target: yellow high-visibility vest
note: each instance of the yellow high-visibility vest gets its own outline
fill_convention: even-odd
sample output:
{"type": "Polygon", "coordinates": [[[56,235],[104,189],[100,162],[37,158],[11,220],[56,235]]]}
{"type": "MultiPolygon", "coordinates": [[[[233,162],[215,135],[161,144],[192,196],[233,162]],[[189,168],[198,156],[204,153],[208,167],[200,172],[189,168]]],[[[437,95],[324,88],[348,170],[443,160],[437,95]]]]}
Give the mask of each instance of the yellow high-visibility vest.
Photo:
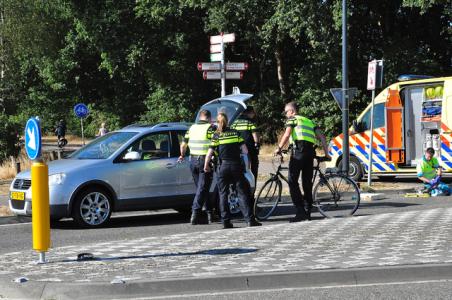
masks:
{"type": "Polygon", "coordinates": [[[188,141],[188,146],[190,149],[190,154],[195,155],[207,155],[211,141],[213,131],[210,123],[204,123],[200,124],[195,124],[191,126],[189,130],[187,135],[188,141]]]}

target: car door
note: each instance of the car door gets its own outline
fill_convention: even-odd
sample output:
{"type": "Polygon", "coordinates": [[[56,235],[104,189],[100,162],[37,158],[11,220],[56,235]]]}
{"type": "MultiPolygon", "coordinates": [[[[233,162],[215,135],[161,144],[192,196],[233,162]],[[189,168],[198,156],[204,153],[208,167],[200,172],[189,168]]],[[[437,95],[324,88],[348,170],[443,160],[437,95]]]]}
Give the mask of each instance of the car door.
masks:
{"type": "MultiPolygon", "coordinates": [[[[175,175],[178,187],[178,195],[194,195],[196,191],[196,187],[194,181],[190,168],[189,153],[189,148],[187,148],[187,152],[185,153],[185,157],[184,161],[180,162],[175,169],[177,171],[175,175]]],[[[172,132],[172,138],[174,147],[173,150],[174,155],[178,157],[180,156],[180,145],[183,141],[185,134],[186,130],[176,130],[172,132]]]]}
{"type": "Polygon", "coordinates": [[[134,204],[147,206],[153,198],[161,198],[173,196],[177,194],[177,187],[175,186],[174,169],[177,164],[177,158],[171,157],[170,152],[171,141],[169,131],[162,131],[146,135],[134,142],[123,154],[123,156],[132,151],[140,153],[141,159],[132,161],[120,160],[119,166],[120,172],[120,200],[130,199],[134,204]]]}

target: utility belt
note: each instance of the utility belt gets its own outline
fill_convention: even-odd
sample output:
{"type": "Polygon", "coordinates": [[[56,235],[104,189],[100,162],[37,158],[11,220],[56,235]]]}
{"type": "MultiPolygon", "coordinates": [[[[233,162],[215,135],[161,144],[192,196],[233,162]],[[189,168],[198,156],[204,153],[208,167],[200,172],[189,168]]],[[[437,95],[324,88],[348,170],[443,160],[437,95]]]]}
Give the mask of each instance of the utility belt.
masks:
{"type": "Polygon", "coordinates": [[[294,141],[294,143],[289,146],[289,150],[290,150],[292,154],[296,151],[298,152],[302,152],[306,150],[310,151],[314,150],[314,144],[310,142],[301,140],[299,141],[294,141]]]}
{"type": "Polygon", "coordinates": [[[190,155],[190,161],[195,161],[193,160],[200,161],[201,159],[205,159],[206,155],[190,155]]]}

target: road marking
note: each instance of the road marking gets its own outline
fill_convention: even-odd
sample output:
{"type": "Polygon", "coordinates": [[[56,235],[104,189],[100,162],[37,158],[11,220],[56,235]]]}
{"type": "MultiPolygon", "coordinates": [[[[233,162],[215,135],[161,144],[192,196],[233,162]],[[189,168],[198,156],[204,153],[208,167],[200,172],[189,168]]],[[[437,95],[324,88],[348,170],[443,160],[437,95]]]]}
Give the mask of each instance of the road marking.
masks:
{"type": "MultiPolygon", "coordinates": [[[[322,286],[310,287],[288,288],[281,288],[267,289],[253,290],[231,291],[212,292],[208,293],[186,294],[182,294],[159,296],[149,297],[131,298],[137,300],[165,299],[171,299],[188,298],[208,296],[238,295],[243,294],[259,293],[263,293],[283,291],[290,291],[313,290],[327,289],[348,288],[364,287],[383,286],[397,285],[416,284],[422,284],[441,283],[452,282],[452,280],[446,279],[442,280],[434,280],[412,281],[398,282],[384,283],[362,284],[338,285],[322,286]]],[[[123,298],[113,298],[113,300],[118,300],[123,298]]]]}

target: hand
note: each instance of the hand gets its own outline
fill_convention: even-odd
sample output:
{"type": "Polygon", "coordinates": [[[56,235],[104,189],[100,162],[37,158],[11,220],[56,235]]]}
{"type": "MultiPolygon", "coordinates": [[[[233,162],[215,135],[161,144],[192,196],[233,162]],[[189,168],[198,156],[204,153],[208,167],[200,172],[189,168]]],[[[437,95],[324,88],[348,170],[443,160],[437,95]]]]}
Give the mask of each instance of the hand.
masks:
{"type": "Polygon", "coordinates": [[[281,155],[281,149],[279,146],[274,152],[274,156],[281,155]]]}
{"type": "Polygon", "coordinates": [[[205,165],[204,168],[204,172],[207,173],[211,172],[211,168],[210,165],[205,165]]]}
{"type": "Polygon", "coordinates": [[[177,161],[178,163],[182,163],[184,161],[184,157],[182,155],[180,156],[179,157],[177,161]]]}

